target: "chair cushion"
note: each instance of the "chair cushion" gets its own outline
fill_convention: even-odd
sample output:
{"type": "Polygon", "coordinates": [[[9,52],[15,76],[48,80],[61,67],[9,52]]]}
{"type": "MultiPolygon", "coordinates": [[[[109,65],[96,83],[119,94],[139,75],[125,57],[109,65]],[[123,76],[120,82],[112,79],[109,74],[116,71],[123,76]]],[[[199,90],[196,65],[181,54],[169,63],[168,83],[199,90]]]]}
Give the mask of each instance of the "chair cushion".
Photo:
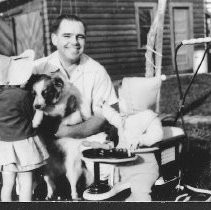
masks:
{"type": "Polygon", "coordinates": [[[147,77],[129,77],[123,78],[122,82],[122,86],[119,89],[119,98],[123,97],[125,100],[127,104],[128,110],[138,111],[142,111],[152,107],[156,102],[158,92],[159,92],[161,85],[162,77],[160,76],[156,76],[158,77],[145,78],[147,77]]]}
{"type": "Polygon", "coordinates": [[[0,55],[0,85],[3,85],[7,79],[8,70],[11,62],[13,60],[11,59],[13,58],[9,57],[3,55],[0,55]]]}
{"type": "Polygon", "coordinates": [[[32,50],[27,50],[18,56],[8,57],[1,55],[0,58],[0,64],[4,65],[3,66],[3,68],[1,68],[0,75],[0,84],[3,85],[7,84],[12,85],[20,85],[24,83],[28,80],[32,73],[33,69],[33,62],[35,55],[34,51],[32,50]]]}
{"type": "Polygon", "coordinates": [[[184,133],[183,129],[179,128],[180,127],[167,126],[165,127],[163,127],[163,131],[164,135],[163,140],[173,137],[184,135],[184,133]]]}

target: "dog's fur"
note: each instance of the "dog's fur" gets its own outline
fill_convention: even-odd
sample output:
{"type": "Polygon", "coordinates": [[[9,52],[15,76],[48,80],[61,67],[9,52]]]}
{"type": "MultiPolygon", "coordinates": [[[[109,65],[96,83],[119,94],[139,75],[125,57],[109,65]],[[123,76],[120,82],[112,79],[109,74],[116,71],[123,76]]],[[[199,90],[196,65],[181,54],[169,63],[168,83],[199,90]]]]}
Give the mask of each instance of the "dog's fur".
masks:
{"type": "MultiPolygon", "coordinates": [[[[43,119],[43,114],[54,118],[58,119],[59,124],[71,125],[76,124],[82,122],[81,114],[79,109],[80,99],[80,95],[77,89],[64,78],[61,73],[57,72],[51,76],[45,75],[32,75],[25,87],[26,89],[31,90],[34,96],[34,101],[33,105],[36,111],[33,121],[33,127],[38,127],[41,123],[43,119]]],[[[79,147],[82,141],[78,139],[67,138],[57,139],[58,140],[48,142],[50,145],[50,159],[48,168],[51,168],[52,164],[54,164],[52,158],[58,151],[63,153],[63,161],[62,167],[57,165],[56,167],[62,168],[66,170],[66,175],[70,183],[72,192],[71,195],[73,200],[78,198],[76,187],[77,182],[79,178],[82,173],[82,168],[80,156],[79,147]],[[57,151],[54,151],[56,147],[57,151]]],[[[48,172],[48,176],[45,176],[45,181],[46,179],[48,189],[48,193],[47,197],[51,197],[53,193],[54,189],[53,180],[48,172]]],[[[55,168],[55,164],[53,167],[55,168]]]]}

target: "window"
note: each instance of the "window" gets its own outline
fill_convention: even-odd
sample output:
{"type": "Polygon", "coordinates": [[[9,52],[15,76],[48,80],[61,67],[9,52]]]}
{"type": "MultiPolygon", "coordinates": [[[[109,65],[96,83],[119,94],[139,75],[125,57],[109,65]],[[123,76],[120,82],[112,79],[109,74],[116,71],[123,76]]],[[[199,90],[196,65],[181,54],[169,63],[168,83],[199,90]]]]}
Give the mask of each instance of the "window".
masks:
{"type": "MultiPolygon", "coordinates": [[[[175,48],[177,44],[183,40],[185,40],[189,39],[193,37],[193,7],[192,3],[183,3],[171,2],[169,5],[170,22],[171,36],[171,41],[172,59],[174,66],[174,58],[175,48]]],[[[182,72],[187,72],[192,71],[193,67],[193,53],[194,49],[193,45],[189,45],[182,48],[178,51],[177,57],[177,61],[178,69],[182,72]]]]}
{"type": "Polygon", "coordinates": [[[154,18],[157,5],[157,3],[145,3],[135,2],[135,14],[137,31],[138,47],[138,49],[144,49],[147,43],[147,35],[149,31],[154,18]]]}

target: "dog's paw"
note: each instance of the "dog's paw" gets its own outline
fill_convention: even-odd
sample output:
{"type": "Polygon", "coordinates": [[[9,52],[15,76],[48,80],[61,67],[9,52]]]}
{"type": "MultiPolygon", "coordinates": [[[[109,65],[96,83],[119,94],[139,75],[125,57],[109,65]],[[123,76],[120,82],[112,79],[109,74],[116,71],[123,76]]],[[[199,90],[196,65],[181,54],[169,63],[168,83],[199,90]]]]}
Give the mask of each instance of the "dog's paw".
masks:
{"type": "Polygon", "coordinates": [[[46,202],[48,200],[49,201],[54,199],[53,192],[49,192],[48,190],[48,193],[46,197],[45,198],[46,202]]]}
{"type": "Polygon", "coordinates": [[[79,198],[75,198],[73,199],[72,197],[72,201],[78,202],[83,200],[81,199],[83,198],[81,198],[77,197],[79,198]]]}
{"type": "Polygon", "coordinates": [[[56,189],[56,186],[52,180],[49,176],[45,175],[44,178],[45,181],[47,186],[47,195],[45,199],[46,200],[51,200],[53,198],[55,189],[56,189]]]}
{"type": "Polygon", "coordinates": [[[80,201],[82,199],[77,195],[79,194],[73,194],[72,192],[71,198],[72,196],[72,201],[80,201]]]}

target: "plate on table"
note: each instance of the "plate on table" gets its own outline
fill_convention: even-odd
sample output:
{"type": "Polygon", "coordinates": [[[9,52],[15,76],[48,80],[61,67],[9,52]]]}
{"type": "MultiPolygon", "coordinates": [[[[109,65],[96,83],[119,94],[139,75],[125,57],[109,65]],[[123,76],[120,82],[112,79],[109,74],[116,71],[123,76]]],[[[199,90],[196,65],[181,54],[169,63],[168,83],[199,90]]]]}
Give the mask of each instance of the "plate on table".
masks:
{"type": "Polygon", "coordinates": [[[94,162],[114,163],[129,162],[137,159],[137,155],[136,155],[133,153],[128,153],[128,150],[124,149],[115,148],[107,150],[105,149],[97,148],[99,149],[92,149],[84,150],[82,153],[82,159],[86,160],[90,160],[94,162]]]}

